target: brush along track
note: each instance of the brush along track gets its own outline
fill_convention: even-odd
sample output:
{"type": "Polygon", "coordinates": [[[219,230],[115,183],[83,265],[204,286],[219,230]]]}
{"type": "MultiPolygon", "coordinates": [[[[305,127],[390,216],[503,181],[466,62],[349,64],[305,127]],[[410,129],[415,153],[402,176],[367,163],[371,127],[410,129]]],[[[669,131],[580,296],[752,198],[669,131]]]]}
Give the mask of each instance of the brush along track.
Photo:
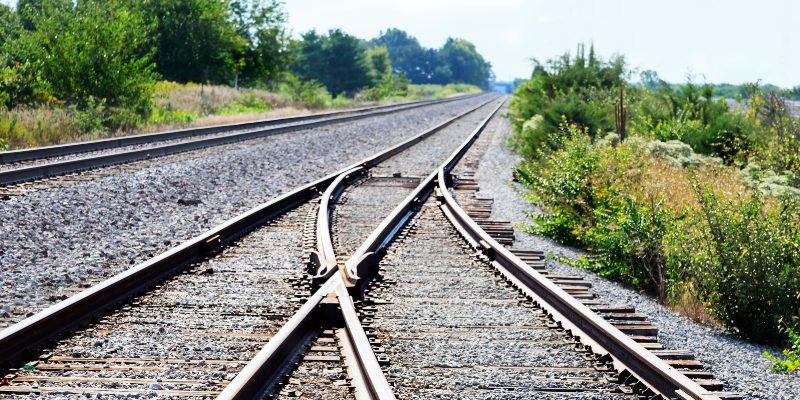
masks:
{"type": "Polygon", "coordinates": [[[7,160],[11,163],[0,163],[0,186],[40,179],[119,164],[225,144],[337,123],[372,117],[455,100],[455,98],[441,100],[423,101],[395,105],[371,107],[358,110],[329,113],[313,116],[292,117],[283,119],[191,129],[65,145],[0,153],[0,161],[7,160]]]}

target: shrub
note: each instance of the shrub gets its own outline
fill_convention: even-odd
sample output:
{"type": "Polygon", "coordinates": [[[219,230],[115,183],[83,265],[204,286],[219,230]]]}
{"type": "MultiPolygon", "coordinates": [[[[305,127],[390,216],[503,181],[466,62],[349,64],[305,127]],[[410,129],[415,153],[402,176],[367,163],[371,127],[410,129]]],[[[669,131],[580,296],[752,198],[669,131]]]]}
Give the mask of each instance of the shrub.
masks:
{"type": "Polygon", "coordinates": [[[777,330],[780,320],[788,320],[800,310],[800,244],[798,240],[800,232],[800,221],[797,204],[789,202],[770,207],[759,193],[755,192],[746,197],[742,196],[737,199],[723,199],[698,183],[696,191],[707,228],[706,234],[698,238],[701,250],[709,253],[706,262],[692,266],[691,270],[700,276],[701,294],[716,317],[727,325],[736,329],[745,337],[762,342],[779,343],[783,338],[777,330]]]}
{"type": "Polygon", "coordinates": [[[782,321],[781,329],[788,337],[789,348],[783,351],[784,359],[781,359],[767,352],[763,355],[774,363],[771,368],[776,371],[783,372],[791,372],[800,369],[800,321],[795,317],[791,323],[785,323],[782,321]]]}

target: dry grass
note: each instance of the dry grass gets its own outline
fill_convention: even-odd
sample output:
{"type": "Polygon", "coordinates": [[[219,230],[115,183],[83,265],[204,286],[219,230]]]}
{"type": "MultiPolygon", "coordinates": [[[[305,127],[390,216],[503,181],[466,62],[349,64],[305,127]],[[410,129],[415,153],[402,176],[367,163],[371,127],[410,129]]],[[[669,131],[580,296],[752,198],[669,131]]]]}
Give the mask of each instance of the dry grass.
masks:
{"type": "Polygon", "coordinates": [[[155,106],[161,108],[179,110],[191,113],[201,117],[215,114],[226,107],[241,100],[246,96],[252,96],[268,104],[270,109],[287,107],[294,105],[291,101],[277,94],[263,90],[251,89],[236,90],[232,87],[216,85],[201,85],[192,83],[186,84],[179,84],[171,82],[159,82],[156,86],[156,91],[154,96],[155,106]]]}
{"type": "Polygon", "coordinates": [[[0,142],[5,142],[9,148],[16,148],[51,145],[91,139],[96,135],[83,133],[76,125],[71,115],[65,110],[45,107],[43,108],[20,108],[10,111],[0,108],[0,142]]]}

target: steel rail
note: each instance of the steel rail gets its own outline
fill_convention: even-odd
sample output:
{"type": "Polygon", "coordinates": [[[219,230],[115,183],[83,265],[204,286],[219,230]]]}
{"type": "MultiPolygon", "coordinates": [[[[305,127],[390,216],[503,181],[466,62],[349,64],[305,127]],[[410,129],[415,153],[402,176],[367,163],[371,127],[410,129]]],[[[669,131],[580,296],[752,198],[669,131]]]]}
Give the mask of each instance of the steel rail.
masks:
{"type": "Polygon", "coordinates": [[[103,150],[120,147],[179,139],[187,137],[206,135],[229,131],[261,128],[274,125],[291,123],[357,113],[361,113],[390,108],[407,109],[402,107],[413,106],[422,106],[446,102],[465,98],[470,95],[466,95],[442,99],[425,100],[364,107],[335,111],[254,121],[166,131],[74,143],[0,152],[0,164],[28,161],[87,152],[103,150]]]}
{"type": "Polygon", "coordinates": [[[449,125],[454,121],[492,102],[493,98],[424,132],[334,173],[304,185],[256,207],[213,228],[202,234],[112,277],[47,308],[5,329],[0,332],[0,365],[10,365],[24,354],[42,346],[64,333],[69,332],[90,321],[93,317],[101,315],[112,307],[140,294],[155,283],[175,274],[192,263],[217,251],[224,246],[270,220],[316,197],[341,175],[357,168],[374,166],[449,125]]]}
{"type": "Polygon", "coordinates": [[[316,232],[317,250],[310,254],[311,263],[316,267],[315,272],[314,283],[318,283],[323,282],[329,278],[333,271],[337,269],[337,262],[331,237],[330,226],[330,212],[333,207],[333,203],[341,194],[349,182],[353,177],[363,175],[367,170],[360,166],[344,173],[338,176],[322,195],[317,215],[316,232]]]}
{"type": "Polygon", "coordinates": [[[372,232],[369,236],[345,263],[343,272],[346,284],[358,292],[366,282],[368,277],[375,272],[375,266],[382,252],[391,240],[410,218],[418,207],[427,200],[433,190],[439,169],[449,171],[457,164],[458,159],[466,153],[504,103],[504,101],[499,103],[468,137],[439,167],[430,174],[399,204],[391,212],[372,232]]]}
{"type": "MultiPolygon", "coordinates": [[[[120,164],[154,158],[216,146],[308,129],[328,125],[384,115],[430,105],[430,103],[414,104],[400,108],[374,111],[363,114],[349,115],[292,125],[276,127],[244,132],[235,132],[209,138],[200,138],[183,142],[114,153],[83,157],[70,160],[59,161],[0,171],[0,187],[23,182],[36,180],[120,164]]],[[[455,98],[449,98],[445,101],[463,100],[468,96],[462,96],[455,98]]]]}
{"type": "Polygon", "coordinates": [[[355,359],[352,365],[355,370],[350,372],[358,377],[354,381],[358,399],[394,400],[395,397],[381,369],[358,318],[354,305],[340,274],[332,274],[325,282],[281,328],[218,396],[216,400],[232,400],[262,398],[278,386],[291,366],[304,352],[308,345],[324,326],[344,326],[350,351],[355,359]]]}
{"type": "MultiPolygon", "coordinates": [[[[702,400],[720,400],[722,397],[702,387],[640,345],[541,274],[532,268],[486,233],[460,206],[449,192],[450,172],[444,165],[438,172],[438,184],[437,197],[442,203],[441,207],[450,221],[474,248],[478,249],[492,261],[494,266],[533,298],[567,329],[583,343],[590,346],[595,353],[610,356],[616,368],[620,371],[627,371],[654,392],[666,398],[674,398],[702,400]]],[[[451,161],[457,162],[463,154],[451,161]]]]}
{"type": "Polygon", "coordinates": [[[274,390],[293,361],[299,357],[307,346],[319,332],[322,311],[320,306],[325,298],[333,291],[337,283],[332,276],[325,284],[321,286],[281,328],[256,355],[236,376],[217,397],[218,400],[231,400],[264,398],[266,394],[274,390]]]}
{"type": "Polygon", "coordinates": [[[350,350],[354,357],[354,371],[356,386],[356,399],[394,400],[395,396],[385,376],[373,351],[368,338],[360,322],[353,301],[343,280],[341,274],[335,274],[332,278],[338,282],[334,289],[342,316],[350,350]]]}
{"type": "MultiPolygon", "coordinates": [[[[344,346],[353,357],[351,373],[356,390],[356,399],[395,400],[394,395],[372,349],[358,317],[349,290],[353,286],[366,281],[368,271],[363,271],[360,277],[348,272],[346,267],[338,265],[330,234],[330,210],[332,200],[340,195],[349,179],[364,173],[366,169],[389,157],[375,158],[376,163],[366,162],[359,167],[342,172],[328,187],[323,194],[318,212],[316,225],[317,251],[310,255],[311,260],[318,268],[315,280],[322,282],[320,288],[225,389],[216,399],[220,400],[247,399],[262,396],[272,390],[281,381],[290,363],[298,358],[324,321],[343,324],[345,329],[344,346]]],[[[391,238],[388,232],[396,232],[410,216],[410,209],[428,197],[433,190],[437,171],[435,170],[389,215],[375,231],[364,243],[387,243],[391,238]]],[[[474,137],[460,146],[440,168],[452,168],[452,159],[465,151],[474,141],[474,137]]],[[[504,103],[500,103],[489,114],[471,136],[476,137],[504,103]]],[[[396,146],[393,151],[398,152],[419,141],[416,137],[396,146]]],[[[458,117],[441,124],[447,126],[458,117]]],[[[363,255],[350,257],[363,260],[363,255]]]]}

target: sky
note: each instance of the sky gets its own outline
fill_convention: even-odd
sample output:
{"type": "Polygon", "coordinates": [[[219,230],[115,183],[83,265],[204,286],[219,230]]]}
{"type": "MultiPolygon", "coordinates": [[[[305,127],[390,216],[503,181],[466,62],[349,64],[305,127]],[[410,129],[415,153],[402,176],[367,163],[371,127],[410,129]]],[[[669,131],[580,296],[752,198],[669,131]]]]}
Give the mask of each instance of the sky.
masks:
{"type": "Polygon", "coordinates": [[[312,28],[322,32],[336,27],[356,36],[369,39],[390,27],[399,28],[416,37],[424,47],[440,47],[448,37],[464,38],[474,43],[477,49],[492,65],[498,80],[506,81],[530,76],[533,58],[543,61],[576,48],[577,43],[594,44],[596,52],[604,57],[622,53],[632,68],[656,70],[661,78],[671,82],[683,82],[690,74],[696,82],[723,83],[744,83],[758,80],[784,87],[800,86],[800,1],[782,0],[693,0],[595,0],[369,0],[285,0],[290,27],[296,36],[312,28]]]}
{"type": "MultiPolygon", "coordinates": [[[[492,65],[498,80],[505,81],[530,76],[533,58],[542,61],[575,49],[578,43],[594,44],[597,54],[606,57],[615,54],[623,54],[630,66],[639,70],[656,70],[661,78],[671,82],[681,82],[691,75],[696,82],[737,83],[759,81],[785,87],[800,86],[800,1],[783,0],[482,0],[284,0],[289,16],[289,27],[296,36],[312,28],[322,32],[336,27],[361,38],[370,39],[390,27],[401,28],[417,38],[424,47],[440,47],[448,37],[459,37],[473,42],[479,51],[492,65]]],[[[14,4],[15,0],[0,0],[4,4],[14,4]]]]}

